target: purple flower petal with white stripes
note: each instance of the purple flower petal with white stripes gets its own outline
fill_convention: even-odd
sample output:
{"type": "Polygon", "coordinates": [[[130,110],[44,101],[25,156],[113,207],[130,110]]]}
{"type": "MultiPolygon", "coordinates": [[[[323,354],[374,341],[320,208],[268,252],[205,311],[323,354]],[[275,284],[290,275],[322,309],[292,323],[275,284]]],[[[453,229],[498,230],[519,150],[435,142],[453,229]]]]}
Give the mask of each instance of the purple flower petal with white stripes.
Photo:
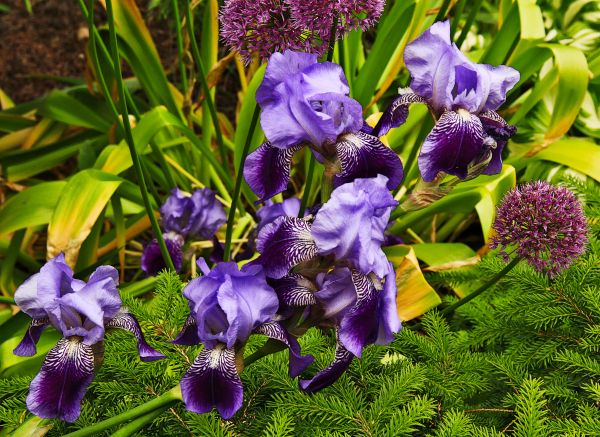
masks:
{"type": "Polygon", "coordinates": [[[336,348],[334,359],[330,366],[318,372],[313,378],[306,380],[301,380],[299,383],[301,389],[308,393],[313,393],[329,386],[338,380],[341,376],[349,367],[354,357],[354,355],[349,351],[338,341],[336,348]]]}
{"type": "Polygon", "coordinates": [[[223,419],[231,419],[243,404],[243,386],[237,371],[235,363],[235,351],[231,348],[227,348],[222,344],[218,344],[214,348],[201,351],[190,368],[186,372],[180,382],[183,400],[188,410],[197,413],[208,413],[215,407],[223,419]]]}
{"type": "Polygon", "coordinates": [[[107,322],[106,328],[117,328],[125,330],[133,334],[137,341],[138,352],[141,360],[145,362],[153,361],[165,358],[165,356],[151,347],[146,341],[143,334],[138,320],[125,308],[121,308],[117,315],[107,322]]]}

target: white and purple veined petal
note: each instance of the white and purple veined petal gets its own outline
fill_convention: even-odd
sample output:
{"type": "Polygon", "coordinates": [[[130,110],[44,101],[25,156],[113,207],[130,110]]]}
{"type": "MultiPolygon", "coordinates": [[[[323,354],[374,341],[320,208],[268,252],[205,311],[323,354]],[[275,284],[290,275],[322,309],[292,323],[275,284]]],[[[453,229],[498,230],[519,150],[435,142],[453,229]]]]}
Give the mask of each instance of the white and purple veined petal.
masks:
{"type": "Polygon", "coordinates": [[[269,142],[265,142],[254,151],[248,155],[244,163],[244,177],[252,190],[259,198],[259,202],[264,201],[284,191],[287,187],[289,181],[291,164],[293,155],[303,147],[299,145],[284,149],[279,148],[272,146],[269,142]]]}
{"type": "Polygon", "coordinates": [[[52,350],[48,353],[40,371],[32,381],[26,401],[28,409],[37,416],[48,419],[57,418],[67,422],[74,422],[80,415],[81,402],[94,376],[94,352],[91,346],[84,344],[79,337],[62,338],[52,350]]]}
{"type": "Polygon", "coordinates": [[[28,328],[23,338],[13,351],[13,355],[24,357],[36,355],[36,346],[44,330],[49,324],[49,318],[44,318],[42,319],[32,319],[28,328]]]}
{"type": "Polygon", "coordinates": [[[197,413],[208,413],[215,407],[223,419],[231,419],[243,404],[243,386],[235,365],[235,352],[233,348],[227,348],[219,342],[214,348],[201,351],[192,365],[183,376],[180,383],[183,401],[189,411],[197,413]]]}
{"type": "Polygon", "coordinates": [[[288,274],[291,268],[302,262],[307,261],[316,256],[317,252],[317,247],[311,233],[311,225],[306,221],[302,219],[294,217],[280,217],[271,223],[263,227],[259,234],[257,244],[257,248],[261,256],[254,262],[263,266],[267,277],[276,279],[281,278],[288,274]]]}
{"type": "Polygon", "coordinates": [[[351,182],[355,179],[376,177],[380,174],[388,177],[387,186],[389,190],[397,189],[403,178],[403,168],[400,158],[393,150],[386,146],[375,136],[360,131],[343,135],[336,141],[336,154],[342,170],[334,176],[333,183],[335,187],[351,182]]]}
{"type": "Polygon", "coordinates": [[[275,290],[280,300],[280,311],[282,306],[284,307],[295,308],[308,306],[316,304],[316,300],[315,293],[317,290],[314,284],[308,278],[296,273],[291,273],[279,279],[271,279],[269,282],[275,290]]]}
{"type": "Polygon", "coordinates": [[[313,378],[306,380],[301,380],[299,383],[300,388],[307,393],[313,393],[329,386],[338,380],[341,376],[348,368],[355,356],[349,351],[338,341],[336,347],[335,356],[333,362],[326,368],[318,372],[313,378]]]}
{"type": "Polygon", "coordinates": [[[289,348],[289,375],[292,379],[298,376],[314,361],[314,357],[310,354],[302,356],[300,346],[295,337],[291,335],[281,323],[276,321],[272,321],[259,325],[254,332],[259,334],[263,334],[284,344],[289,348]]]}
{"type": "Polygon", "coordinates": [[[372,130],[371,135],[378,137],[386,135],[392,128],[396,128],[405,123],[409,113],[409,106],[413,103],[426,103],[425,99],[411,91],[403,92],[396,98],[392,102],[383,113],[375,127],[372,130]]]}
{"type": "Polygon", "coordinates": [[[333,191],[330,199],[321,208],[316,215],[310,231],[320,255],[326,255],[333,254],[337,260],[346,260],[355,268],[365,274],[373,273],[382,278],[388,271],[388,262],[381,248],[385,238],[384,233],[387,226],[392,209],[398,204],[390,193],[387,187],[387,178],[381,174],[374,178],[358,179],[340,186],[333,191]]]}
{"type": "Polygon", "coordinates": [[[486,136],[480,119],[462,108],[456,111],[448,111],[444,112],[423,144],[418,160],[419,169],[424,180],[429,182],[435,179],[439,172],[444,172],[463,179],[467,177],[470,164],[480,158],[484,150],[484,140],[486,136]]]}
{"type": "Polygon", "coordinates": [[[266,225],[272,222],[279,217],[286,216],[297,217],[299,214],[301,203],[300,199],[296,197],[292,197],[283,200],[282,202],[276,203],[271,200],[266,201],[264,205],[257,210],[256,214],[258,219],[257,230],[259,231],[266,225]]]}
{"type": "Polygon", "coordinates": [[[490,175],[499,173],[502,168],[502,152],[507,142],[516,132],[516,126],[510,125],[495,111],[486,111],[478,115],[487,136],[483,144],[490,144],[492,158],[483,173],[490,175]]]}
{"type": "Polygon", "coordinates": [[[137,319],[125,308],[121,308],[119,312],[111,319],[106,324],[106,328],[117,328],[125,330],[133,334],[137,341],[138,352],[141,360],[145,362],[155,361],[165,358],[165,356],[151,347],[146,341],[142,332],[141,327],[137,319]]]}

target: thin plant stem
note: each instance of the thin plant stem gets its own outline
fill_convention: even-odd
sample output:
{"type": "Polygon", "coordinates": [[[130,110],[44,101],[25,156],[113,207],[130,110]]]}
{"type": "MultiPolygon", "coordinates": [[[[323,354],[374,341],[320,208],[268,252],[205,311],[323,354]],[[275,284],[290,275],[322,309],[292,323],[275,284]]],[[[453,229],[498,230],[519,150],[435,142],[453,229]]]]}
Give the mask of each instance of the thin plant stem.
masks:
{"type": "Polygon", "coordinates": [[[183,40],[182,27],[180,15],[179,10],[178,0],[172,0],[172,5],[173,9],[176,32],[178,55],[178,61],[180,73],[180,78],[182,86],[182,90],[184,97],[187,93],[188,87],[188,81],[187,74],[184,61],[184,47],[183,40]]]}
{"type": "Polygon", "coordinates": [[[444,0],[444,1],[439,10],[438,13],[435,18],[435,22],[443,20],[445,17],[449,6],[451,2],[451,0],[444,0]]]}
{"type": "Polygon", "coordinates": [[[181,400],[181,392],[179,384],[157,398],[105,420],[66,435],[63,437],[81,437],[97,435],[102,432],[112,427],[126,422],[133,421],[152,412],[161,411],[165,410],[173,404],[181,400]]]}
{"type": "Polygon", "coordinates": [[[456,45],[459,49],[466,38],[471,27],[484,0],[475,0],[472,6],[472,9],[467,17],[465,25],[462,30],[460,35],[456,41],[456,45]]]}
{"type": "Polygon", "coordinates": [[[15,305],[15,303],[14,299],[10,298],[11,297],[0,296],[0,303],[12,305],[15,305]]]}
{"type": "Polygon", "coordinates": [[[260,106],[256,104],[250,124],[240,159],[235,185],[228,216],[226,232],[226,237],[224,247],[224,261],[229,261],[231,250],[231,244],[233,233],[233,229],[237,205],[240,196],[243,179],[243,169],[244,163],[249,152],[249,150],[256,127],[258,123],[260,112],[260,106]]]}
{"type": "MultiPolygon", "coordinates": [[[[110,43],[113,61],[113,66],[116,79],[121,109],[121,117],[124,129],[125,139],[128,145],[137,179],[139,183],[143,202],[164,261],[168,269],[175,271],[175,268],[170,256],[150,202],[141,162],[136,150],[131,128],[121,72],[116,34],[112,4],[112,0],[106,0],[106,5],[110,43]]],[[[88,12],[92,15],[92,9],[88,12]]]]}
{"type": "Polygon", "coordinates": [[[186,21],[187,29],[193,56],[198,72],[197,76],[199,79],[203,88],[204,98],[209,110],[213,123],[217,145],[223,165],[226,165],[226,157],[222,134],[214,102],[207,80],[206,73],[197,42],[195,37],[193,21],[193,16],[189,1],[190,0],[185,0],[184,5],[186,13],[186,21]]]}
{"type": "Polygon", "coordinates": [[[499,272],[477,289],[460,300],[452,305],[445,308],[440,313],[448,318],[452,316],[456,309],[469,302],[494,285],[517,265],[521,261],[520,257],[516,256],[499,272]]]}

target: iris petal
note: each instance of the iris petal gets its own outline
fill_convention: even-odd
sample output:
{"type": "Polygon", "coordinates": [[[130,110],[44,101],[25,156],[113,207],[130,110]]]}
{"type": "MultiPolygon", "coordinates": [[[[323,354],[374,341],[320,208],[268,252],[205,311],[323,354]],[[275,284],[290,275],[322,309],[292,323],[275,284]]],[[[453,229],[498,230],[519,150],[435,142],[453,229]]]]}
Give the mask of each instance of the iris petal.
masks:
{"type": "Polygon", "coordinates": [[[281,303],[286,306],[291,307],[301,307],[316,304],[315,291],[316,291],[314,285],[306,278],[301,275],[295,273],[291,273],[281,279],[271,280],[270,283],[277,293],[281,303]]]}
{"type": "Polygon", "coordinates": [[[233,349],[225,348],[223,344],[218,344],[215,348],[203,350],[182,378],[181,383],[182,396],[188,410],[197,413],[206,413],[212,410],[213,405],[224,419],[228,419],[234,416],[241,406],[243,401],[243,387],[235,365],[235,353],[233,349]]]}
{"type": "Polygon", "coordinates": [[[298,376],[313,362],[314,358],[312,355],[308,355],[302,356],[300,346],[298,342],[294,336],[290,335],[283,325],[278,322],[268,322],[260,325],[254,329],[256,333],[265,335],[281,342],[287,346],[289,350],[289,375],[292,379],[298,376]]]}
{"type": "Polygon", "coordinates": [[[280,217],[273,222],[265,226],[258,235],[257,248],[261,255],[256,261],[264,266],[267,277],[278,279],[286,275],[290,269],[299,263],[312,259],[317,254],[317,247],[311,235],[310,225],[304,220],[293,217],[280,217]]]}
{"type": "Polygon", "coordinates": [[[458,112],[448,111],[444,112],[423,144],[418,162],[422,177],[426,181],[432,181],[440,171],[451,174],[463,179],[467,177],[469,164],[480,156],[483,150],[484,133],[482,124],[478,117],[459,108],[458,112]]]}
{"type": "Polygon", "coordinates": [[[259,197],[259,201],[264,201],[284,191],[287,187],[290,174],[290,168],[293,155],[302,147],[300,145],[285,149],[281,149],[273,146],[269,142],[265,142],[254,151],[248,155],[244,164],[244,176],[248,184],[254,193],[259,197]]]}
{"type": "Polygon", "coordinates": [[[331,365],[317,373],[314,377],[308,380],[301,380],[299,384],[302,390],[309,393],[313,393],[331,385],[340,378],[343,373],[347,370],[351,363],[354,356],[351,352],[346,349],[342,344],[338,342],[335,353],[335,357],[331,365]]]}
{"type": "Polygon", "coordinates": [[[391,128],[396,128],[405,123],[409,113],[409,106],[413,103],[426,103],[425,99],[414,93],[409,92],[401,94],[387,107],[372,132],[372,135],[379,137],[386,135],[391,128]]]}
{"type": "Polygon", "coordinates": [[[138,344],[137,346],[141,361],[148,362],[165,358],[165,356],[154,349],[146,342],[139,323],[135,317],[125,309],[123,307],[116,316],[106,323],[106,328],[119,328],[131,332],[136,337],[138,344]]]}
{"type": "Polygon", "coordinates": [[[91,346],[86,345],[75,337],[61,339],[53,349],[48,353],[40,371],[32,381],[26,401],[28,409],[39,417],[46,418],[58,418],[67,422],[73,422],[79,417],[81,402],[93,378],[94,366],[94,356],[91,346]]]}
{"type": "Polygon", "coordinates": [[[172,342],[173,344],[194,346],[200,343],[200,340],[198,336],[198,330],[196,320],[194,316],[190,314],[184,323],[183,327],[181,331],[178,335],[172,342]]]}
{"type": "Polygon", "coordinates": [[[502,152],[507,142],[516,132],[516,127],[507,123],[499,114],[494,111],[486,111],[478,115],[480,119],[487,135],[492,148],[491,152],[492,156],[491,160],[483,173],[489,175],[499,173],[502,168],[502,152]]]}
{"type": "Polygon", "coordinates": [[[359,131],[353,134],[346,134],[336,144],[337,157],[340,162],[342,170],[334,178],[334,188],[358,178],[370,178],[382,174],[388,178],[387,184],[387,188],[392,190],[398,187],[403,177],[403,171],[402,164],[398,156],[395,152],[385,145],[376,137],[359,131]]]}
{"type": "Polygon", "coordinates": [[[45,318],[43,319],[33,319],[30,323],[30,325],[22,340],[13,351],[14,355],[25,357],[28,356],[32,356],[36,354],[36,346],[44,329],[48,326],[49,320],[45,318]]]}

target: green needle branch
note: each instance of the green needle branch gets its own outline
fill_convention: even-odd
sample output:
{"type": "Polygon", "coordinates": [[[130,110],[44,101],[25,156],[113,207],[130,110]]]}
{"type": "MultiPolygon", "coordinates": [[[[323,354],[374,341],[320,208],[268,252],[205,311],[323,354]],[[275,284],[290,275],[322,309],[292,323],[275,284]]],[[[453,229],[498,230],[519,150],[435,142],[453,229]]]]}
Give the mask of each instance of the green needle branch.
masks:
{"type": "MultiPolygon", "coordinates": [[[[168,269],[175,271],[174,265],[172,261],[150,202],[141,162],[136,150],[130,123],[121,71],[112,4],[112,0],[106,0],[106,5],[111,53],[113,60],[113,66],[117,84],[121,114],[121,122],[122,122],[126,141],[128,145],[137,179],[140,186],[140,190],[145,208],[150,221],[153,232],[157,239],[162,256],[168,269]]],[[[93,9],[87,12],[91,14],[93,9]]]]}

